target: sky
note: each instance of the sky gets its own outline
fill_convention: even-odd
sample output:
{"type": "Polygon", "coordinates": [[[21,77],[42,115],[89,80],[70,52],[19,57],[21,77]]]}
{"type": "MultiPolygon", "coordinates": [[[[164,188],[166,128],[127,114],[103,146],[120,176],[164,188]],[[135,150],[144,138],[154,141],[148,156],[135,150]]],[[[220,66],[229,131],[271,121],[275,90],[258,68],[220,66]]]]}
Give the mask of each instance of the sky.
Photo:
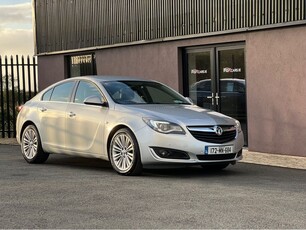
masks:
{"type": "Polygon", "coordinates": [[[11,55],[27,55],[34,56],[34,42],[33,38],[32,17],[32,0],[0,0],[0,54],[2,57],[6,55],[10,56],[11,55]]]}

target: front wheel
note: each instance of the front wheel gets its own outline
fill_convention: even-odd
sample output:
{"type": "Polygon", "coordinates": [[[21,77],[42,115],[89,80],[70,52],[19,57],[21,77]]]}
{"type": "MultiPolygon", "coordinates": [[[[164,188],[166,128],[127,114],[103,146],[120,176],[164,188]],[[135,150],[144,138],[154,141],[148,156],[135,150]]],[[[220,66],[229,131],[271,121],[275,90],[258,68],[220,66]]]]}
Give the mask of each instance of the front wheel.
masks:
{"type": "Polygon", "coordinates": [[[21,141],[21,148],[22,154],[25,160],[29,163],[43,163],[48,159],[49,155],[49,154],[44,152],[42,148],[40,137],[38,132],[35,126],[33,125],[28,125],[25,129],[22,134],[21,141]]]}
{"type": "Polygon", "coordinates": [[[124,128],[117,131],[112,138],[110,145],[109,152],[109,157],[113,168],[121,175],[137,175],[141,174],[142,170],[142,165],[141,163],[139,147],[136,139],[133,133],[128,129],[124,128]]]}

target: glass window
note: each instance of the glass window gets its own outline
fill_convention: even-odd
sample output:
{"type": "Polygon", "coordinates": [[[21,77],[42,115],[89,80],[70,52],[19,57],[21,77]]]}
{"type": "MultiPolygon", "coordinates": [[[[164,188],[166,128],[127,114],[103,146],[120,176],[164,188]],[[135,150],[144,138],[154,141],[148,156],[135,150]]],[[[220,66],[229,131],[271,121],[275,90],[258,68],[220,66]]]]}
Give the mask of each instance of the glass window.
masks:
{"type": "Polygon", "coordinates": [[[90,75],[96,75],[97,73],[96,69],[95,56],[94,54],[86,54],[88,55],[83,55],[71,56],[67,57],[69,58],[69,77],[83,76],[90,75]]]}
{"type": "Polygon", "coordinates": [[[235,86],[234,82],[230,81],[221,81],[221,92],[234,92],[234,84],[235,86]]]}
{"type": "Polygon", "coordinates": [[[219,54],[219,69],[220,79],[225,79],[229,78],[234,79],[245,79],[245,72],[244,53],[244,49],[242,48],[240,49],[239,49],[220,50],[218,56],[219,54]]]}
{"type": "Polygon", "coordinates": [[[188,68],[188,85],[189,90],[188,95],[196,105],[209,109],[212,109],[211,99],[207,99],[212,95],[213,83],[211,79],[213,73],[212,58],[212,49],[204,49],[206,50],[193,51],[187,52],[188,68]]]}
{"type": "Polygon", "coordinates": [[[211,80],[202,80],[200,81],[195,84],[196,88],[192,88],[195,90],[200,91],[207,91],[211,92],[211,80]]]}
{"type": "Polygon", "coordinates": [[[165,86],[161,84],[155,82],[135,81],[122,81],[118,82],[114,81],[115,82],[108,82],[102,83],[105,88],[109,94],[116,103],[123,104],[190,104],[186,99],[176,92],[165,86]]]}
{"type": "Polygon", "coordinates": [[[42,101],[49,101],[53,90],[53,88],[44,93],[44,95],[42,97],[42,101]]]}
{"type": "Polygon", "coordinates": [[[242,93],[245,93],[245,84],[241,83],[236,83],[235,87],[235,91],[242,93]]]}
{"type": "Polygon", "coordinates": [[[67,102],[69,101],[72,90],[75,83],[76,82],[66,82],[68,83],[64,83],[55,87],[54,88],[52,95],[50,100],[53,101],[67,102]]]}
{"type": "Polygon", "coordinates": [[[151,87],[153,86],[148,86],[147,89],[150,96],[154,102],[154,103],[161,104],[174,104],[172,103],[176,100],[171,93],[170,95],[169,92],[165,91],[161,88],[151,87]]]}
{"type": "Polygon", "coordinates": [[[83,103],[85,99],[92,96],[96,96],[102,99],[101,93],[100,92],[97,87],[93,84],[85,81],[81,81],[78,86],[74,100],[75,103],[83,103]]]}

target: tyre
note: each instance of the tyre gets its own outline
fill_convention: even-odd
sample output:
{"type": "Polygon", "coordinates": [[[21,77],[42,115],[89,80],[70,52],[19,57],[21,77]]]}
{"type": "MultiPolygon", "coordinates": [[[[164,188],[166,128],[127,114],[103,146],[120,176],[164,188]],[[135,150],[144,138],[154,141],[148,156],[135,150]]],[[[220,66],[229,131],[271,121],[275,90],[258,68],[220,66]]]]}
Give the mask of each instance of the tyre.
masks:
{"type": "Polygon", "coordinates": [[[211,171],[219,171],[224,169],[229,166],[230,163],[217,163],[213,164],[206,164],[200,165],[204,168],[203,169],[211,171]]]}
{"type": "Polygon", "coordinates": [[[142,171],[142,167],[139,148],[137,141],[133,133],[128,129],[124,128],[117,131],[112,138],[110,145],[109,152],[109,156],[112,166],[116,172],[122,175],[140,175],[142,171]]]}
{"type": "Polygon", "coordinates": [[[44,152],[42,148],[40,137],[38,132],[35,126],[33,125],[28,125],[23,132],[21,138],[21,148],[22,154],[25,160],[29,163],[43,163],[48,159],[49,155],[49,154],[44,152]]]}

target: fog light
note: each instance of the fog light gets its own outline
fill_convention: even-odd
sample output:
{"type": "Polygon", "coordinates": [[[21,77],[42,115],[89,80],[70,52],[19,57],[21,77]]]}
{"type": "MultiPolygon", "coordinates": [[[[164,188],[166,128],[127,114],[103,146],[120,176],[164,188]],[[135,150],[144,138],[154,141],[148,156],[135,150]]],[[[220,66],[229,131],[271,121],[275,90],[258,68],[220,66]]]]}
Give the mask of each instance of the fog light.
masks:
{"type": "Polygon", "coordinates": [[[240,158],[242,155],[242,149],[237,153],[236,158],[240,158]]]}
{"type": "Polygon", "coordinates": [[[162,149],[158,149],[160,150],[157,150],[159,156],[163,156],[161,157],[166,158],[170,156],[172,154],[166,150],[162,149]]]}
{"type": "Polygon", "coordinates": [[[165,148],[156,147],[152,147],[153,151],[154,149],[155,154],[162,158],[171,159],[190,159],[190,158],[187,152],[181,151],[182,150],[177,150],[165,148]]]}

